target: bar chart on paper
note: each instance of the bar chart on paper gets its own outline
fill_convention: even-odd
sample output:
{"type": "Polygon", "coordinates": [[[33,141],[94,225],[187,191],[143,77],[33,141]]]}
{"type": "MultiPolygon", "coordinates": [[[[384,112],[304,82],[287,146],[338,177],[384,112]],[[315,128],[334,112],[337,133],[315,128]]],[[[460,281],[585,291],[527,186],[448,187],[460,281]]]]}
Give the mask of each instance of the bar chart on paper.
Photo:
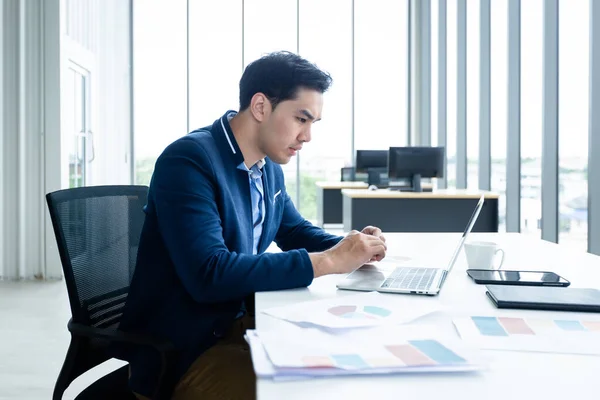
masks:
{"type": "Polygon", "coordinates": [[[382,346],[378,354],[371,356],[359,353],[324,354],[316,356],[312,355],[305,355],[300,358],[302,367],[330,367],[344,369],[357,369],[387,367],[406,367],[429,366],[436,366],[448,364],[467,364],[466,360],[436,340],[411,340],[397,344],[382,346]]]}
{"type": "Polygon", "coordinates": [[[407,331],[397,327],[381,327],[351,331],[340,334],[333,334],[314,328],[305,329],[289,326],[282,332],[249,332],[251,348],[254,362],[258,352],[265,352],[263,364],[268,364],[266,369],[258,366],[257,373],[268,369],[270,376],[301,376],[396,373],[419,372],[434,372],[473,371],[481,368],[477,357],[456,340],[447,343],[439,338],[431,337],[431,333],[407,334],[407,331]]]}
{"type": "Polygon", "coordinates": [[[462,339],[473,343],[482,348],[510,350],[552,352],[561,353],[584,354],[600,355],[600,321],[594,320],[583,320],[563,318],[552,319],[548,318],[526,318],[503,316],[498,317],[492,316],[472,316],[467,318],[456,318],[453,322],[462,339]]]}

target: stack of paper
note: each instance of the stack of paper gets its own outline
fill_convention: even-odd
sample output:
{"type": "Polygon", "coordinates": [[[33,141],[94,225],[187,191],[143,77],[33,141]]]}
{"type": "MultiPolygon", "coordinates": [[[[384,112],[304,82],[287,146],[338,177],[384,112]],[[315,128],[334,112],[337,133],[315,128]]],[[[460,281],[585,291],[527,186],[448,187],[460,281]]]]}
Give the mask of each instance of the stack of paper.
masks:
{"type": "Polygon", "coordinates": [[[482,362],[469,350],[464,348],[458,343],[451,343],[438,339],[427,333],[401,327],[383,327],[353,330],[342,333],[333,333],[314,328],[302,328],[290,324],[280,330],[268,332],[247,331],[246,339],[250,345],[255,372],[259,378],[292,379],[337,375],[383,374],[422,372],[436,372],[473,371],[481,368],[482,362]]]}

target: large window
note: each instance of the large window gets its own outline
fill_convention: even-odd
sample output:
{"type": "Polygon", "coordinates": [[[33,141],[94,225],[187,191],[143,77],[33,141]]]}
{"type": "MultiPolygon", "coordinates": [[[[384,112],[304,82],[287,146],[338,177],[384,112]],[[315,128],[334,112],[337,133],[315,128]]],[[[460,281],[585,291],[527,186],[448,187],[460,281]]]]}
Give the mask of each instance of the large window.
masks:
{"type": "Polygon", "coordinates": [[[189,30],[189,116],[190,124],[189,129],[193,130],[211,124],[228,110],[238,110],[239,104],[238,96],[239,92],[238,86],[242,71],[242,0],[223,0],[217,1],[189,0],[189,20],[198,22],[190,23],[189,30]]]}
{"type": "Polygon", "coordinates": [[[438,55],[439,49],[439,1],[432,1],[431,4],[431,80],[431,132],[431,146],[438,146],[438,140],[439,124],[438,117],[439,81],[438,77],[439,69],[439,59],[438,55]]]}
{"type": "Polygon", "coordinates": [[[331,74],[334,80],[333,85],[325,97],[323,120],[314,126],[312,143],[305,147],[298,159],[283,166],[289,193],[295,201],[300,198],[300,209],[311,220],[316,214],[314,180],[339,180],[340,168],[352,164],[352,130],[355,121],[355,148],[383,148],[407,144],[407,5],[405,1],[379,0],[374,3],[361,0],[355,1],[355,120],[352,119],[352,3],[342,0],[319,2],[315,0],[225,0],[217,3],[198,0],[167,0],[139,1],[134,2],[134,96],[136,183],[149,184],[156,159],[168,144],[192,130],[210,124],[225,111],[239,108],[238,83],[245,66],[267,53],[279,50],[297,52],[331,74]],[[299,164],[302,170],[301,181],[296,183],[299,164]],[[203,23],[186,23],[199,20],[203,23]]]}
{"type": "Polygon", "coordinates": [[[499,231],[506,231],[506,174],[507,120],[508,112],[507,108],[508,84],[508,6],[506,2],[491,1],[491,8],[491,136],[491,189],[499,194],[499,231]]]}
{"type": "Polygon", "coordinates": [[[316,189],[315,182],[319,180],[340,180],[340,168],[351,164],[351,97],[352,81],[351,77],[352,55],[351,28],[351,2],[344,0],[336,0],[324,2],[319,0],[301,0],[300,5],[299,48],[301,56],[316,63],[318,67],[330,73],[333,79],[333,83],[329,91],[325,93],[322,120],[313,125],[311,143],[306,144],[300,154],[300,188],[301,192],[300,209],[303,216],[310,220],[316,219],[316,189]]]}
{"type": "MultiPolygon", "coordinates": [[[[270,52],[284,50],[296,53],[297,49],[297,5],[296,0],[246,0],[244,8],[244,64],[246,65],[253,61],[270,52]]],[[[293,159],[287,164],[282,166],[285,175],[287,192],[295,202],[297,197],[297,161],[293,159]]]]}
{"type": "Polygon", "coordinates": [[[355,0],[355,149],[386,149],[391,146],[402,146],[407,144],[407,61],[407,33],[408,15],[405,1],[391,0],[355,0]]]}
{"type": "Polygon", "coordinates": [[[589,1],[559,1],[559,171],[559,242],[584,250],[587,248],[587,186],[589,102],[589,1]]]}
{"type": "Polygon", "coordinates": [[[456,187],[457,166],[456,160],[457,142],[457,2],[448,0],[447,5],[447,144],[446,148],[447,154],[447,171],[448,187],[452,188],[456,187]]]}
{"type": "MultiPolygon", "coordinates": [[[[216,3],[199,0],[135,0],[134,5],[134,96],[136,183],[148,183],[156,158],[167,145],[192,129],[208,125],[229,109],[239,109],[238,84],[244,67],[264,54],[278,50],[296,52],[332,75],[334,84],[324,96],[323,120],[312,126],[312,142],[306,145],[298,158],[283,166],[289,194],[310,221],[316,217],[316,180],[339,180],[340,168],[353,163],[352,149],[385,149],[408,144],[408,111],[412,110],[412,127],[416,126],[417,57],[421,49],[412,48],[411,100],[409,97],[408,64],[409,17],[408,0],[224,0],[216,3]],[[203,21],[188,25],[185,21],[203,21]]],[[[589,104],[589,0],[559,2],[559,241],[583,249],[587,238],[587,164],[589,104]]],[[[521,88],[520,132],[521,136],[521,232],[541,237],[541,193],[542,181],[544,0],[521,1],[521,88]]],[[[508,4],[504,1],[491,1],[491,189],[500,195],[499,230],[505,230],[508,61],[508,4]]],[[[466,2],[467,41],[466,45],[467,157],[468,188],[478,188],[480,98],[480,1],[470,0],[466,2]]],[[[457,159],[457,102],[458,98],[457,75],[457,1],[446,1],[446,143],[448,188],[456,187],[457,159]]],[[[438,57],[439,1],[431,0],[431,144],[436,145],[438,133],[438,57]]],[[[412,44],[420,46],[416,31],[422,27],[417,3],[413,1],[412,44]]]]}
{"type": "Polygon", "coordinates": [[[297,7],[296,0],[245,0],[244,5],[244,64],[247,65],[251,62],[270,52],[275,51],[285,50],[296,53],[297,49],[297,7]]]}
{"type": "Polygon", "coordinates": [[[480,17],[480,1],[467,1],[467,160],[467,186],[470,190],[479,188],[478,175],[479,143],[480,101],[480,17]]]}
{"type": "Polygon", "coordinates": [[[528,0],[521,2],[521,231],[540,237],[541,233],[541,174],[543,87],[542,89],[543,73],[543,0],[528,0]]]}
{"type": "Polygon", "coordinates": [[[156,0],[152,1],[136,0],[134,4],[133,42],[134,72],[134,118],[135,136],[134,140],[135,170],[135,180],[137,184],[148,184],[152,173],[156,159],[168,144],[187,133],[187,103],[186,96],[187,90],[186,67],[187,60],[186,41],[186,0],[156,0]]]}

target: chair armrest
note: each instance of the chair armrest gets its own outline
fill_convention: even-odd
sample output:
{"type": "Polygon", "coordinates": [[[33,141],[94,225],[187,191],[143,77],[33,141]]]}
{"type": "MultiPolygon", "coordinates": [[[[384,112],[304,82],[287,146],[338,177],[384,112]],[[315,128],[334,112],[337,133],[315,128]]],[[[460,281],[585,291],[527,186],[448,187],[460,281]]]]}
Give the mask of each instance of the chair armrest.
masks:
{"type": "Polygon", "coordinates": [[[67,325],[69,331],[74,334],[90,338],[103,339],[108,341],[125,343],[143,346],[148,346],[158,351],[161,360],[161,364],[159,380],[152,399],[169,399],[174,384],[172,377],[174,364],[176,360],[176,350],[173,344],[169,341],[141,334],[130,333],[117,330],[111,330],[103,328],[96,328],[73,322],[71,318],[67,325]]]}
{"type": "Polygon", "coordinates": [[[71,318],[67,326],[69,331],[75,334],[91,338],[102,339],[110,341],[119,342],[152,347],[162,353],[175,352],[175,347],[169,341],[160,339],[146,335],[125,332],[117,330],[113,330],[102,328],[96,328],[73,322],[71,318]]]}

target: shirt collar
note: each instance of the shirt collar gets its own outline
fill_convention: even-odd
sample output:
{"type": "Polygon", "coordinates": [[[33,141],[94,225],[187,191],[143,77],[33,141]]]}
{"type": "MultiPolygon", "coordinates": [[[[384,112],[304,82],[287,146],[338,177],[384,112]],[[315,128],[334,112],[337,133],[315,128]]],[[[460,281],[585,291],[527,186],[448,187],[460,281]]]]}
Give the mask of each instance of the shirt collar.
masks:
{"type": "Polygon", "coordinates": [[[220,122],[222,129],[233,155],[236,155],[236,158],[241,158],[241,162],[237,168],[250,172],[255,167],[260,171],[266,163],[266,158],[261,159],[257,161],[254,165],[249,168],[244,163],[242,154],[229,123],[232,118],[238,113],[232,110],[228,110],[225,114],[220,120],[220,122]]]}

